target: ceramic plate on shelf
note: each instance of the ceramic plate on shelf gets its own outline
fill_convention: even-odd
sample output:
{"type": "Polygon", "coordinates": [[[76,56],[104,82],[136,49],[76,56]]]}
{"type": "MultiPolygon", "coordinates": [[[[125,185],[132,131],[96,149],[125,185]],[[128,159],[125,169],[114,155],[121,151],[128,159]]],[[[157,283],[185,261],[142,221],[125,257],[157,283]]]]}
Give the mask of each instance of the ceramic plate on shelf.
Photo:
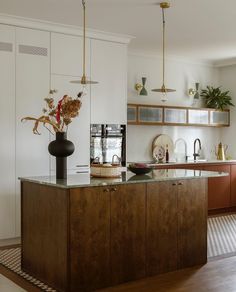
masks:
{"type": "Polygon", "coordinates": [[[165,134],[161,134],[157,136],[156,136],[154,140],[153,139],[152,148],[153,158],[157,160],[158,160],[157,155],[161,155],[159,156],[162,157],[163,147],[164,149],[164,160],[165,156],[166,145],[168,145],[168,150],[170,158],[173,157],[174,153],[174,145],[173,141],[170,136],[169,136],[165,134]]]}

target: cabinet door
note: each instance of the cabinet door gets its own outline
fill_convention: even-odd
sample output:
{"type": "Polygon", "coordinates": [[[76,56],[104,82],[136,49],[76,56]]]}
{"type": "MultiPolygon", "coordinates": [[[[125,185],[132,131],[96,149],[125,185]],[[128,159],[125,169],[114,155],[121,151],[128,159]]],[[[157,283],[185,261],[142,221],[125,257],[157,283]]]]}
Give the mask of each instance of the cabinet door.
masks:
{"type": "Polygon", "coordinates": [[[210,123],[211,125],[220,126],[229,126],[230,122],[230,112],[228,111],[223,111],[211,110],[210,113],[210,123]]]}
{"type": "Polygon", "coordinates": [[[230,205],[232,206],[236,206],[236,165],[232,165],[230,166],[230,170],[231,186],[231,198],[230,205]]]}
{"type": "Polygon", "coordinates": [[[127,120],[128,124],[136,124],[137,122],[137,106],[133,105],[128,105],[127,110],[127,120]]]}
{"type": "Polygon", "coordinates": [[[197,180],[186,180],[178,182],[178,253],[178,268],[182,268],[196,265],[206,263],[207,259],[207,179],[199,179],[197,180]]]}
{"type": "Polygon", "coordinates": [[[0,86],[1,97],[0,100],[0,118],[1,132],[0,155],[1,174],[0,177],[0,239],[15,237],[15,28],[4,25],[0,25],[0,61],[1,65],[0,76],[1,81],[0,86]]]}
{"type": "MultiPolygon", "coordinates": [[[[230,174],[229,176],[216,178],[209,178],[208,183],[208,208],[209,210],[213,209],[217,209],[229,207],[230,205],[230,174]]],[[[208,165],[204,167],[205,170],[230,173],[230,165],[208,165]]]]}
{"type": "Polygon", "coordinates": [[[171,108],[164,108],[164,123],[167,124],[187,124],[187,109],[171,108]]]}
{"type": "Polygon", "coordinates": [[[145,184],[127,184],[129,185],[116,186],[111,189],[111,277],[112,285],[144,277],[145,275],[145,226],[146,190],[145,184]]]}
{"type": "Polygon", "coordinates": [[[80,291],[93,291],[99,288],[110,286],[110,191],[106,192],[107,189],[102,187],[93,187],[89,188],[82,188],[72,189],[70,192],[70,204],[71,208],[70,217],[70,262],[71,260],[70,275],[71,291],[75,292],[80,291]]]}
{"type": "Polygon", "coordinates": [[[138,122],[142,124],[159,124],[163,123],[163,108],[155,107],[139,106],[138,109],[138,122]]]}
{"type": "MultiPolygon", "coordinates": [[[[67,138],[74,143],[75,147],[75,151],[72,155],[67,158],[67,165],[68,171],[72,170],[76,170],[76,165],[83,165],[88,167],[90,162],[90,93],[88,88],[87,96],[86,94],[81,100],[82,102],[81,110],[80,108],[79,116],[73,119],[71,125],[70,123],[68,127],[67,138]]],[[[71,77],[67,76],[51,75],[51,88],[59,91],[55,94],[55,98],[57,95],[58,101],[63,95],[67,94],[73,97],[76,97],[80,89],[78,84],[70,84],[71,77]]],[[[55,170],[55,158],[51,156],[51,170],[55,170]]],[[[51,137],[52,139],[55,137],[51,137]]]]}
{"type": "MultiPolygon", "coordinates": [[[[70,76],[81,77],[82,75],[83,57],[83,42],[82,37],[62,34],[58,33],[51,33],[51,73],[54,74],[65,75],[70,76]]],[[[89,77],[90,75],[90,40],[86,40],[86,76],[89,77]]]]}
{"type": "Polygon", "coordinates": [[[157,183],[147,183],[147,190],[147,239],[147,275],[153,275],[170,271],[177,269],[177,198],[177,192],[175,182],[159,182],[157,183]]]}
{"type": "Polygon", "coordinates": [[[188,122],[189,124],[198,125],[208,125],[209,123],[209,111],[207,110],[193,109],[189,109],[188,112],[188,122]]]}
{"type": "Polygon", "coordinates": [[[109,42],[98,40],[91,40],[91,79],[100,83],[92,86],[91,97],[91,124],[126,124],[127,120],[127,46],[123,44],[109,42]]]}
{"type": "MultiPolygon", "coordinates": [[[[33,122],[29,121],[24,123],[20,122],[22,118],[27,116],[38,117],[42,116],[42,109],[45,105],[44,99],[48,94],[50,86],[50,33],[31,29],[17,28],[16,31],[16,177],[23,176],[49,175],[49,155],[48,150],[49,136],[49,132],[41,125],[40,129],[41,135],[34,135],[32,131],[33,127],[33,122]]],[[[19,203],[20,187],[19,181],[17,184],[17,219],[19,218],[20,202],[19,203]]],[[[18,223],[17,232],[19,235],[19,225],[18,223]]]]}

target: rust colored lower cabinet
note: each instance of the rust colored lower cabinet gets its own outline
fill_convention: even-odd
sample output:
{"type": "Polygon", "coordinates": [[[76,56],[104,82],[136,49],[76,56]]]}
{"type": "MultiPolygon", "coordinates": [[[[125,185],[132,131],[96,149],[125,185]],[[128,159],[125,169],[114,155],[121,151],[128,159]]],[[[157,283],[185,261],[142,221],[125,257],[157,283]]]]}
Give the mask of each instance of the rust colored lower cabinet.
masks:
{"type": "MultiPolygon", "coordinates": [[[[208,187],[208,208],[209,210],[216,209],[228,208],[231,206],[230,195],[230,186],[231,182],[230,179],[230,175],[229,176],[217,178],[209,178],[208,187]]],[[[221,172],[226,172],[230,174],[230,169],[230,165],[208,165],[204,167],[204,170],[214,171],[221,172]]]]}
{"type": "Polygon", "coordinates": [[[231,165],[230,175],[231,181],[231,206],[234,207],[236,206],[236,165],[231,165]]]}
{"type": "Polygon", "coordinates": [[[206,239],[207,179],[192,179],[180,181],[154,182],[91,187],[82,187],[65,189],[55,186],[49,186],[22,181],[22,269],[61,292],[70,292],[91,291],[150,276],[206,262],[206,239]]]}

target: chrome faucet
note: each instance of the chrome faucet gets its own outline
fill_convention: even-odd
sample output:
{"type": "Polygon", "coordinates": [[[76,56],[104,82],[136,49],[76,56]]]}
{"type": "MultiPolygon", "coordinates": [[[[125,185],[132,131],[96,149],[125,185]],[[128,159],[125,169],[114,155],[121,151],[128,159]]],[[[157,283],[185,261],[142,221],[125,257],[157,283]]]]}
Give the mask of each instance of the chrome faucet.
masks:
{"type": "Polygon", "coordinates": [[[186,141],[182,138],[180,138],[176,140],[175,143],[174,147],[176,148],[177,143],[179,142],[183,142],[184,143],[185,151],[185,161],[186,163],[188,159],[187,152],[187,145],[186,141]]]}
{"type": "Polygon", "coordinates": [[[199,153],[199,152],[201,149],[201,142],[199,138],[198,138],[194,140],[194,154],[193,152],[194,161],[196,161],[196,158],[200,156],[199,153]],[[197,153],[196,151],[196,143],[199,142],[199,149],[197,153]]]}

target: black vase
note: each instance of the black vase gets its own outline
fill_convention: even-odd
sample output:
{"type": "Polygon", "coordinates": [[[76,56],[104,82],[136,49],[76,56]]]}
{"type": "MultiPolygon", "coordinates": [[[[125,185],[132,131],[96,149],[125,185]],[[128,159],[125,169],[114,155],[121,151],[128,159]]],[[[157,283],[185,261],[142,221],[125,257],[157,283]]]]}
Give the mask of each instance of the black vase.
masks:
{"type": "Polygon", "coordinates": [[[56,140],[50,142],[48,146],[48,150],[50,154],[56,157],[56,179],[66,179],[67,177],[67,156],[70,156],[74,151],[74,145],[71,141],[67,140],[67,134],[64,132],[56,132],[56,140]]]}

